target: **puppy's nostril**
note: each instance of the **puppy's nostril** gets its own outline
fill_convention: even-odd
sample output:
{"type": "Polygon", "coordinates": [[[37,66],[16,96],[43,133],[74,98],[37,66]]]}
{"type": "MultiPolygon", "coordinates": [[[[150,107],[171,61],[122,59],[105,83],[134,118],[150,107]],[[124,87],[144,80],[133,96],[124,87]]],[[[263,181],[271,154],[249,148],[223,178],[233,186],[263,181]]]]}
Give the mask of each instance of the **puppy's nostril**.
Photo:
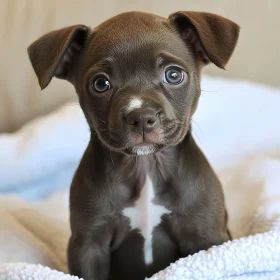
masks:
{"type": "Polygon", "coordinates": [[[147,122],[147,124],[151,125],[155,123],[155,120],[149,119],[147,122]]]}
{"type": "Polygon", "coordinates": [[[159,119],[156,115],[156,114],[157,113],[150,109],[145,109],[139,108],[141,109],[136,109],[127,114],[125,117],[127,124],[130,125],[132,130],[147,133],[152,131],[157,125],[159,121],[159,119]]]}
{"type": "Polygon", "coordinates": [[[134,115],[127,115],[129,116],[124,116],[123,118],[127,124],[131,125],[132,126],[137,126],[139,125],[139,121],[137,119],[134,115]]]}

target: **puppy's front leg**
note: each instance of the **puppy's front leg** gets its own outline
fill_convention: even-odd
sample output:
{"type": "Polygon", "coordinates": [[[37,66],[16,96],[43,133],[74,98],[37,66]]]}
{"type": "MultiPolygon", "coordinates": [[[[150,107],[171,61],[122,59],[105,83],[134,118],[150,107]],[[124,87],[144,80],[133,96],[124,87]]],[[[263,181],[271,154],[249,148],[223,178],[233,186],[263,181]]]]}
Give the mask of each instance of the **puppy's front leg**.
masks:
{"type": "Polygon", "coordinates": [[[202,250],[207,250],[213,246],[217,246],[220,245],[229,240],[229,235],[225,232],[213,232],[212,231],[211,236],[201,236],[193,237],[189,235],[187,235],[179,241],[180,250],[182,257],[186,257],[202,250]]]}
{"type": "Polygon", "coordinates": [[[104,243],[104,236],[93,235],[86,233],[81,235],[73,234],[70,239],[68,247],[68,262],[69,270],[70,274],[80,277],[86,280],[107,280],[109,276],[110,268],[110,250],[109,246],[105,246],[107,242],[104,243]]]}
{"type": "Polygon", "coordinates": [[[222,244],[230,239],[226,225],[223,221],[224,220],[223,209],[222,208],[220,216],[216,217],[211,209],[205,209],[201,212],[197,211],[197,215],[182,215],[173,217],[174,227],[174,232],[177,239],[178,244],[181,257],[186,257],[195,253],[202,250],[207,250],[213,246],[222,244]],[[175,225],[182,225],[180,227],[175,225]]]}

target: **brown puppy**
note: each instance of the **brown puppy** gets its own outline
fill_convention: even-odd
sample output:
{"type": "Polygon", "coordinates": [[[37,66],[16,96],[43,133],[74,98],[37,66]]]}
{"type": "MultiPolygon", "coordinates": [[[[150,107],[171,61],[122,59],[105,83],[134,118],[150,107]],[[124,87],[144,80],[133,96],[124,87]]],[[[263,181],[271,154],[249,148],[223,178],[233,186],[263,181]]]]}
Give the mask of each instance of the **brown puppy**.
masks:
{"type": "Polygon", "coordinates": [[[54,76],[67,80],[74,85],[91,131],[91,140],[73,180],[70,197],[71,223],[72,234],[68,249],[68,260],[70,273],[88,280],[114,280],[119,279],[142,280],[180,258],[222,243],[230,238],[227,229],[227,217],[221,185],[205,157],[193,140],[191,133],[191,118],[197,106],[200,93],[200,76],[202,67],[211,62],[223,69],[231,56],[237,42],[239,31],[238,25],[223,17],[207,13],[191,12],[177,12],[166,19],[147,13],[129,12],[112,18],[94,29],[81,25],[72,26],[46,34],[31,45],[28,50],[31,61],[42,89],[46,87],[54,76]]]}

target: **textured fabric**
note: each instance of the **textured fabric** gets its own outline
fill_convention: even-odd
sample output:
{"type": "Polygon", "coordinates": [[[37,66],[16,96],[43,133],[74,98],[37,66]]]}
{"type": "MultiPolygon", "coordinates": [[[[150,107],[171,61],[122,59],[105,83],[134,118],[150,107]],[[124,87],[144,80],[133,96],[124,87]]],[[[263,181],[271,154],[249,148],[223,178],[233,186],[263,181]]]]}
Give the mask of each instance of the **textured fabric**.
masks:
{"type": "Polygon", "coordinates": [[[13,280],[17,279],[18,280],[26,280],[24,279],[33,280],[76,280],[80,279],[80,278],[73,276],[71,276],[55,270],[51,270],[50,268],[41,266],[41,265],[19,264],[13,265],[15,264],[7,264],[0,267],[0,280],[9,280],[9,279],[13,280]]]}
{"type": "Polygon", "coordinates": [[[174,264],[150,278],[150,280],[179,280],[188,279],[192,280],[199,279],[215,280],[220,279],[254,279],[259,280],[270,279],[280,279],[280,218],[278,221],[278,230],[268,232],[228,242],[216,247],[211,248],[207,251],[202,251],[194,255],[178,261],[174,264]]]}
{"type": "Polygon", "coordinates": [[[89,140],[89,129],[81,109],[78,105],[69,103],[65,105],[46,116],[37,118],[29,122],[16,132],[12,133],[0,134],[0,165],[0,193],[8,193],[15,192],[25,198],[35,199],[52,191],[60,187],[64,187],[69,185],[71,181],[73,173],[76,168],[89,140]]]}

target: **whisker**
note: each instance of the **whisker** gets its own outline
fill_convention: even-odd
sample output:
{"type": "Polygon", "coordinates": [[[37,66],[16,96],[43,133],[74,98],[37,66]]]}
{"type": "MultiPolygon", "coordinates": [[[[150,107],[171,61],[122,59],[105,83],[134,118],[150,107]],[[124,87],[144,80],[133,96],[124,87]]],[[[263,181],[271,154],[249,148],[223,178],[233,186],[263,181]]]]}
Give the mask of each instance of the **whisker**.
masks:
{"type": "Polygon", "coordinates": [[[133,160],[135,163],[135,167],[139,172],[140,170],[140,169],[138,165],[138,156],[132,156],[132,159],[135,159],[135,161],[133,160]]]}
{"type": "Polygon", "coordinates": [[[152,163],[152,167],[153,169],[155,164],[156,166],[157,161],[157,156],[154,156],[155,160],[153,164],[152,163]]]}
{"type": "Polygon", "coordinates": [[[113,166],[114,164],[114,162],[112,157],[111,148],[110,151],[110,155],[113,166]]]}
{"type": "Polygon", "coordinates": [[[203,133],[200,127],[197,122],[193,119],[191,119],[191,123],[192,121],[199,129],[201,133],[203,133]]]}
{"type": "Polygon", "coordinates": [[[201,90],[201,92],[207,92],[211,93],[216,92],[220,92],[220,90],[201,90]]]}
{"type": "Polygon", "coordinates": [[[113,92],[108,96],[108,100],[110,100],[113,94],[113,92]]]}
{"type": "Polygon", "coordinates": [[[98,117],[95,118],[97,118],[104,123],[107,124],[107,122],[103,120],[98,117]]]}
{"type": "Polygon", "coordinates": [[[137,156],[132,156],[133,161],[135,164],[135,168],[139,171],[138,165],[137,162],[137,156]]]}
{"type": "Polygon", "coordinates": [[[202,144],[198,136],[198,135],[194,129],[193,130],[193,131],[195,134],[197,138],[199,143],[202,144]]]}

